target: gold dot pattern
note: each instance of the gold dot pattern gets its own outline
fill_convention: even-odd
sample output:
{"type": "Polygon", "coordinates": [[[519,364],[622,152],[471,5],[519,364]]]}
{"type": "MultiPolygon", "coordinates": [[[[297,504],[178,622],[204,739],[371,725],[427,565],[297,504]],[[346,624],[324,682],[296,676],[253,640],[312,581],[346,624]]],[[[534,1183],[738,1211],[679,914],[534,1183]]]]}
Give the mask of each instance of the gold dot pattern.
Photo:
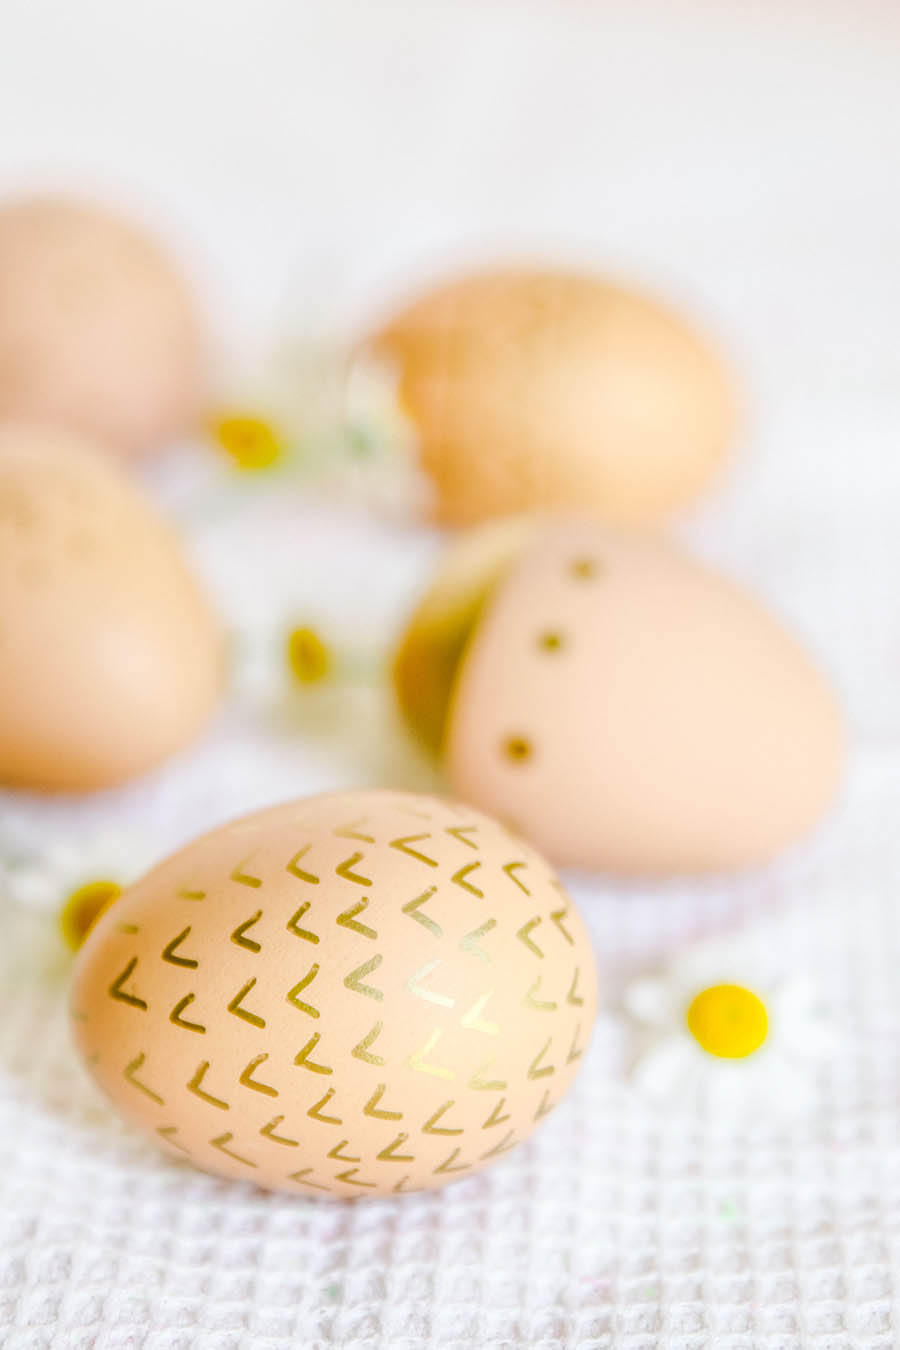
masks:
{"type": "Polygon", "coordinates": [[[516,1146],[565,1094],[587,1042],[594,1014],[594,969],[585,929],[546,864],[499,825],[464,807],[397,792],[342,793],[272,810],[201,839],[128,891],[90,937],[79,959],[73,995],[75,1035],[99,1082],[125,1115],[178,1154],[209,1170],[289,1191],[349,1195],[412,1191],[470,1174],[516,1146]]]}

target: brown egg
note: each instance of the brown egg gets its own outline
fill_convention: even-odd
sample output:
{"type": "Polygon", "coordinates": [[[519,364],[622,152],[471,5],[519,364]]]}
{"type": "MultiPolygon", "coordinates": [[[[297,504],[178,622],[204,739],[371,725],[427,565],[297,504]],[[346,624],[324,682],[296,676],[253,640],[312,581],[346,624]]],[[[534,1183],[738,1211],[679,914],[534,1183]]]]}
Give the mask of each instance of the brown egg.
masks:
{"type": "Polygon", "coordinates": [[[843,723],[834,696],[798,645],[749,596],[661,540],[584,520],[506,523],[476,530],[460,544],[414,616],[397,655],[395,674],[400,701],[411,726],[443,761],[454,793],[509,822],[557,863],[636,874],[688,873],[740,867],[768,859],[812,826],[835,796],[845,754],[843,723]]]}
{"type": "Polygon", "coordinates": [[[733,433],[735,416],[731,383],[715,353],[679,319],[644,297],[588,276],[562,272],[510,270],[471,276],[440,286],[402,312],[372,339],[369,349],[397,366],[399,398],[420,436],[420,459],[436,490],[436,515],[454,525],[537,507],[589,509],[613,521],[656,521],[695,496],[720,464],[733,433]]]}
{"type": "Polygon", "coordinates": [[[289,803],[231,823],[186,847],[121,896],[91,931],[75,972],[72,1002],[75,1037],[95,1077],[121,1113],[163,1145],[208,1171],[299,1194],[366,1195],[428,1189],[471,1174],[515,1148],[562,1099],[577,1071],[595,1017],[595,976],[589,940],[578,913],[543,860],[495,822],[466,807],[410,794],[363,789],[289,803]]]}
{"type": "Polygon", "coordinates": [[[199,418],[204,398],[207,360],[192,297],[168,255],[140,229],[112,215],[71,200],[20,201],[0,209],[0,417],[34,417],[92,436],[129,455],[151,450],[191,429],[199,418]]]}
{"type": "Polygon", "coordinates": [[[0,644],[0,782],[43,789],[87,789],[114,784],[152,767],[194,736],[210,712],[220,688],[221,646],[215,620],[185,565],[175,539],[109,458],[67,433],[21,424],[0,427],[0,644]]]}

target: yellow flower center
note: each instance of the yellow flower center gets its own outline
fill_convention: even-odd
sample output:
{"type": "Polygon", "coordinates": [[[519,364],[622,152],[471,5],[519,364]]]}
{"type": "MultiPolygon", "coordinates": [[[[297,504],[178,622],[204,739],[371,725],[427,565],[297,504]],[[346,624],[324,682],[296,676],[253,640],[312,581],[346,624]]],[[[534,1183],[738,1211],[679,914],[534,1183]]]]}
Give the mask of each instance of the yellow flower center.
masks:
{"type": "Polygon", "coordinates": [[[60,917],[60,924],[63,937],[68,947],[75,952],[79,949],[98,920],[122,893],[122,887],[114,881],[99,879],[83,884],[70,894],[64,904],[60,917]]]}
{"type": "Polygon", "coordinates": [[[256,416],[240,414],[218,417],[213,427],[214,437],[240,470],[251,473],[264,470],[276,464],[282,457],[284,447],[274,427],[266,421],[256,416]]]}
{"type": "Polygon", "coordinates": [[[287,641],[287,658],[290,669],[295,679],[302,684],[312,684],[323,680],[329,675],[332,665],[332,658],[328,647],[314,630],[307,627],[299,627],[289,633],[287,641]]]}
{"type": "Polygon", "coordinates": [[[744,1058],[758,1050],[767,1037],[769,1020],[766,1007],[758,996],[747,988],[732,984],[721,984],[704,989],[694,998],[687,1011],[686,1019],[689,1030],[703,1050],[712,1055],[723,1058],[744,1058]]]}

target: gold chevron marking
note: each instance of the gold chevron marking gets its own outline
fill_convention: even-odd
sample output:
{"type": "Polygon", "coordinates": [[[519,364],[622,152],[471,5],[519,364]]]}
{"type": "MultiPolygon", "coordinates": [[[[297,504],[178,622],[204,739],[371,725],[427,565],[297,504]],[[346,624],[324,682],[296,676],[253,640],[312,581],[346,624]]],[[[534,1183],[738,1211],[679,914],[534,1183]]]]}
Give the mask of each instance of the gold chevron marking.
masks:
{"type": "Polygon", "coordinates": [[[274,1132],[284,1119],[284,1115],[277,1115],[261,1128],[260,1133],[269,1138],[274,1142],[287,1146],[299,1146],[299,1141],[293,1139],[285,1136],[280,1136],[274,1132]]]}
{"type": "Polygon", "coordinates": [[[333,1071],[331,1067],[318,1064],[309,1059],[309,1055],[315,1048],[321,1038],[319,1033],[315,1033],[298,1053],[294,1061],[295,1065],[306,1069],[314,1073],[325,1075],[330,1075],[333,1071]]]}
{"type": "Polygon", "coordinates": [[[175,1025],[200,1034],[205,1034],[207,1029],[204,1025],[187,1020],[181,1016],[184,1011],[195,999],[194,993],[189,993],[176,1003],[169,1016],[169,1020],[175,1025]]]}
{"type": "Polygon", "coordinates": [[[441,963],[441,958],[434,958],[412,974],[407,981],[407,987],[413,995],[425,1001],[441,1007],[452,1008],[455,1004],[455,1000],[451,997],[421,988],[421,984],[441,963]]]}
{"type": "Polygon", "coordinates": [[[403,1113],[386,1109],[382,1110],[377,1108],[377,1104],[381,1099],[386,1089],[386,1084],[380,1083],[364,1108],[365,1115],[380,1119],[398,1120],[403,1118],[403,1113]]]}
{"type": "Polygon", "coordinates": [[[295,1181],[299,1184],[308,1186],[322,1191],[329,1192],[331,1188],[329,1186],[307,1179],[309,1173],[313,1171],[313,1167],[308,1167],[288,1175],[287,1180],[295,1181]]]}
{"type": "Polygon", "coordinates": [[[329,1152],[327,1156],[332,1159],[339,1161],[345,1161],[351,1163],[358,1163],[362,1159],[358,1156],[346,1155],[340,1151],[350,1142],[344,1139],[334,1146],[329,1152]]]}
{"type": "Polygon", "coordinates": [[[353,866],[363,859],[364,855],[360,852],[355,852],[336,867],[336,874],[350,881],[363,886],[369,887],[373,886],[373,881],[352,870],[353,866]]]}
{"type": "Polygon", "coordinates": [[[542,976],[538,976],[535,981],[528,990],[523,1000],[523,1005],[538,1011],[555,1011],[558,1006],[557,1001],[546,1001],[536,998],[542,982],[542,976]]]}
{"type": "Polygon", "coordinates": [[[462,1127],[440,1127],[435,1123],[455,1105],[455,1099],[450,1099],[444,1103],[432,1114],[422,1127],[422,1132],[427,1134],[448,1135],[457,1135],[464,1132],[462,1127]]]}
{"type": "Polygon", "coordinates": [[[286,1001],[299,1010],[317,1020],[320,1015],[320,1011],[313,1006],[301,1000],[296,996],[316,978],[320,968],[319,963],[313,963],[309,971],[286,995],[286,1001]]]}
{"type": "Polygon", "coordinates": [[[263,1094],[271,1096],[278,1096],[278,1090],[273,1086],[260,1082],[253,1078],[254,1070],[269,1058],[268,1053],[261,1053],[252,1059],[246,1066],[240,1076],[240,1083],[245,1086],[263,1094]]]}
{"type": "Polygon", "coordinates": [[[488,952],[477,945],[479,940],[494,928],[497,923],[496,919],[491,918],[470,933],[466,934],[460,941],[459,945],[461,949],[470,952],[486,963],[491,965],[492,959],[488,952]]]}
{"type": "Polygon", "coordinates": [[[433,885],[402,907],[402,912],[416,921],[437,937],[442,937],[443,931],[440,926],[432,919],[423,913],[418,912],[421,906],[436,893],[437,887],[433,885]]]}
{"type": "Polygon", "coordinates": [[[206,896],[206,892],[199,890],[192,890],[186,887],[176,890],[176,897],[180,899],[184,899],[192,901],[202,901],[206,896]]]}
{"type": "Polygon", "coordinates": [[[311,906],[309,901],[302,904],[286,925],[287,930],[302,939],[315,944],[319,943],[319,937],[310,931],[299,926],[299,922],[311,906]]]}
{"type": "Polygon", "coordinates": [[[514,874],[518,871],[527,867],[527,863],[523,861],[513,861],[503,866],[503,870],[516,885],[521,890],[528,896],[531,894],[529,888],[514,874]]]}
{"type": "Polygon", "coordinates": [[[177,1125],[170,1125],[168,1126],[158,1127],[156,1131],[165,1141],[182,1152],[189,1156],[189,1151],[186,1146],[174,1137],[177,1131],[177,1125]]]}
{"type": "Polygon", "coordinates": [[[390,846],[405,854],[430,866],[438,866],[437,860],[407,846],[410,844],[431,838],[431,834],[427,832],[421,834],[403,837],[390,841],[390,846]]]}
{"type": "Polygon", "coordinates": [[[121,923],[117,926],[117,930],[123,934],[134,935],[140,931],[137,925],[130,923],[121,923]]]}
{"type": "Polygon", "coordinates": [[[355,1167],[347,1169],[341,1173],[336,1175],[334,1179],[340,1181],[357,1186],[364,1187],[375,1188],[377,1183],[355,1178],[359,1169],[355,1167]]]}
{"type": "Polygon", "coordinates": [[[321,1108],[325,1106],[335,1094],[335,1089],[329,1088],[324,1095],[320,1098],[318,1102],[308,1109],[307,1114],[309,1117],[324,1123],[341,1125],[343,1123],[342,1119],[334,1116],[330,1116],[322,1113],[321,1108]]]}
{"type": "Polygon", "coordinates": [[[378,1160],[402,1162],[409,1161],[415,1161],[414,1155],[405,1155],[394,1152],[396,1149],[404,1144],[409,1137],[408,1133],[400,1132],[391,1143],[386,1146],[376,1155],[378,1160]]]}
{"type": "Polygon", "coordinates": [[[425,1187],[409,1187],[405,1184],[410,1180],[408,1175],[404,1177],[392,1187],[392,1192],[399,1194],[409,1194],[423,1191],[425,1187]]]}
{"type": "Polygon", "coordinates": [[[229,875],[229,879],[241,884],[249,886],[253,888],[258,888],[262,886],[262,879],[247,873],[242,870],[253,855],[239,862],[229,875]]]}
{"type": "Polygon", "coordinates": [[[572,1005],[577,1006],[583,1006],[584,999],[576,994],[576,990],[580,973],[580,968],[576,967],[570,987],[567,996],[567,1002],[572,1005]]]}
{"type": "Polygon", "coordinates": [[[508,1151],[515,1146],[516,1142],[514,1129],[510,1129],[500,1142],[484,1153],[480,1156],[480,1160],[485,1160],[499,1155],[504,1152],[508,1151]]]}
{"type": "Polygon", "coordinates": [[[534,1123],[550,1113],[551,1113],[557,1103],[548,1100],[550,1096],[549,1089],[545,1089],[541,1102],[533,1118],[534,1123]]]}
{"type": "Polygon", "coordinates": [[[228,1156],[245,1165],[252,1168],[256,1168],[258,1164],[251,1160],[240,1155],[227,1147],[234,1137],[231,1132],[226,1132],[221,1135],[209,1141],[210,1145],[216,1148],[228,1156]]]}
{"type": "Polygon", "coordinates": [[[264,1028],[266,1024],[263,1018],[241,1007],[244,997],[250,992],[257,982],[255,976],[246,983],[227,1005],[227,1010],[243,1020],[257,1027],[264,1028]]]}
{"type": "Polygon", "coordinates": [[[287,871],[299,879],[309,884],[319,884],[321,879],[316,875],[299,867],[299,861],[309,852],[312,847],[312,843],[308,843],[294,855],[286,866],[287,871]]]}
{"type": "Polygon", "coordinates": [[[461,842],[476,850],[478,849],[478,845],[473,841],[467,837],[467,835],[478,830],[478,825],[471,825],[467,826],[462,826],[446,827],[445,832],[456,838],[461,842]]]}
{"type": "Polygon", "coordinates": [[[344,978],[343,983],[345,987],[352,991],[373,999],[377,1001],[382,1001],[384,996],[382,991],[374,987],[362,983],[362,979],[380,966],[383,959],[382,955],[377,954],[353,970],[344,978]]]}
{"type": "Polygon", "coordinates": [[[489,1020],[481,1020],[480,1015],[495,992],[493,988],[483,993],[472,1005],[461,1019],[461,1026],[487,1035],[498,1035],[500,1031],[499,1025],[489,1020]]]}
{"type": "Polygon", "coordinates": [[[544,953],[530,937],[531,932],[542,923],[541,917],[537,916],[530,920],[517,931],[516,937],[526,945],[538,958],[543,959],[544,953]]]}
{"type": "Polygon", "coordinates": [[[210,1066],[210,1061],[202,1061],[191,1079],[187,1084],[187,1089],[210,1104],[220,1109],[230,1110],[229,1103],[203,1090],[200,1086],[210,1066]]]}
{"type": "Polygon", "coordinates": [[[351,1052],[352,1056],[375,1066],[383,1066],[386,1061],[380,1055],[369,1053],[369,1048],[381,1033],[384,1024],[378,1020],[368,1033],[353,1048],[351,1052]]]}
{"type": "Polygon", "coordinates": [[[548,1040],[532,1061],[528,1070],[528,1079],[535,1079],[555,1073],[555,1067],[551,1065],[538,1067],[552,1044],[552,1038],[548,1038],[548,1040]]]}
{"type": "Polygon", "coordinates": [[[577,1045],[579,1035],[581,1028],[581,1023],[577,1023],[571,1046],[567,1056],[566,1063],[570,1063],[580,1058],[583,1052],[583,1048],[577,1045]]]}
{"type": "Polygon", "coordinates": [[[377,939],[378,935],[375,930],[356,920],[356,916],[366,910],[370,902],[368,898],[364,897],[358,903],[344,911],[335,919],[337,924],[356,932],[370,939],[377,939]]]}
{"type": "Polygon", "coordinates": [[[476,861],[465,865],[457,870],[450,880],[478,898],[483,898],[484,893],[478,888],[465,879],[469,874],[481,867],[480,861],[476,861]]]}
{"type": "Polygon", "coordinates": [[[175,955],[176,950],[189,935],[191,931],[190,924],[183,931],[170,941],[161,954],[162,959],[174,965],[187,968],[198,968],[199,962],[195,959],[175,955]]]}
{"type": "Polygon", "coordinates": [[[452,1173],[468,1169],[472,1165],[469,1163],[464,1163],[453,1165],[460,1152],[460,1147],[455,1147],[449,1156],[443,1163],[433,1169],[433,1174],[446,1173],[452,1173]]]}
{"type": "Polygon", "coordinates": [[[500,1114],[506,1102],[506,1097],[501,1097],[499,1101],[492,1110],[488,1118],[483,1124],[481,1128],[486,1129],[505,1122],[510,1119],[510,1114],[500,1114]]]}
{"type": "Polygon", "coordinates": [[[425,1058],[434,1048],[442,1037],[442,1029],[436,1028],[431,1033],[422,1047],[410,1055],[407,1060],[408,1066],[414,1070],[439,1078],[451,1080],[456,1076],[453,1070],[427,1063],[425,1058]]]}
{"type": "Polygon", "coordinates": [[[111,984],[108,990],[109,995],[115,1000],[120,1001],[144,1011],[148,1010],[148,1004],[136,994],[130,993],[122,987],[131,976],[138,964],[138,958],[134,955],[124,969],[111,984]]]}
{"type": "Polygon", "coordinates": [[[483,1077],[493,1064],[495,1060],[486,1060],[475,1072],[470,1080],[468,1085],[471,1090],[504,1091],[508,1085],[505,1080],[487,1080],[483,1077]]]}
{"type": "Polygon", "coordinates": [[[374,837],[359,833],[357,827],[366,824],[368,818],[365,817],[334,829],[332,833],[335,837],[351,839],[369,843],[375,843],[376,841],[374,837]]]}
{"type": "Polygon", "coordinates": [[[261,951],[261,946],[259,942],[245,936],[246,930],[255,925],[262,916],[263,910],[258,910],[255,914],[238,925],[230,936],[230,940],[240,946],[255,953],[261,951]]]}
{"type": "Polygon", "coordinates": [[[568,906],[561,909],[551,912],[551,920],[557,927],[569,945],[574,945],[574,939],[564,925],[564,920],[568,916],[569,910],[568,906]]]}
{"type": "Polygon", "coordinates": [[[123,1076],[134,1086],[160,1105],[164,1105],[164,1099],[136,1077],[137,1072],[145,1062],[145,1054],[141,1052],[123,1068],[123,1076]]]}

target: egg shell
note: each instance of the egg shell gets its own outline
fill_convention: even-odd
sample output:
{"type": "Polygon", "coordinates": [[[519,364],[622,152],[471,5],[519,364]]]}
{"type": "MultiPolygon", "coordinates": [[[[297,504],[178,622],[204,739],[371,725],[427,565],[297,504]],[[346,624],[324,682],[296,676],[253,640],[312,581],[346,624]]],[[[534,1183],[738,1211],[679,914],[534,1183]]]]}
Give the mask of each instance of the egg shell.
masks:
{"type": "Polygon", "coordinates": [[[491,819],[454,803],[389,791],[366,790],[333,794],[279,806],[230,824],[188,846],[127,891],[98,922],[78,959],[72,993],[74,1036],[97,1081],[123,1115],[172,1152],[208,1171],[301,1195],[363,1196],[431,1188],[471,1174],[516,1147],[559,1102],[576,1074],[595,1017],[595,976],[589,940],[576,910],[543,860],[491,819]]]}
{"type": "Polygon", "coordinates": [[[109,213],[75,201],[42,199],[15,202],[0,210],[0,417],[38,418],[96,438],[129,455],[153,449],[191,429],[198,420],[206,394],[208,356],[193,298],[170,258],[143,230],[109,213]]]}
{"type": "Polygon", "coordinates": [[[580,519],[538,525],[484,604],[459,664],[446,717],[443,754],[454,793],[505,819],[558,864],[637,874],[693,873],[737,868],[767,860],[811,828],[835,796],[846,754],[843,720],[833,693],[798,644],[749,595],[662,540],[580,519]]]}
{"type": "Polygon", "coordinates": [[[222,650],[216,621],[184,562],[176,538],[138,494],[111,458],[68,433],[25,424],[8,424],[0,428],[0,668],[0,782],[43,789],[87,789],[114,784],[152,767],[194,736],[211,711],[221,685],[222,650]]]}
{"type": "Polygon", "coordinates": [[[730,379],[716,354],[678,318],[645,297],[583,274],[536,270],[508,270],[468,276],[438,287],[394,317],[372,340],[369,349],[397,366],[399,399],[419,433],[421,462],[436,487],[438,517],[450,524],[464,524],[512,512],[537,508],[590,508],[610,521],[643,522],[659,519],[695,496],[721,462],[735,427],[735,402],[730,379]]]}

